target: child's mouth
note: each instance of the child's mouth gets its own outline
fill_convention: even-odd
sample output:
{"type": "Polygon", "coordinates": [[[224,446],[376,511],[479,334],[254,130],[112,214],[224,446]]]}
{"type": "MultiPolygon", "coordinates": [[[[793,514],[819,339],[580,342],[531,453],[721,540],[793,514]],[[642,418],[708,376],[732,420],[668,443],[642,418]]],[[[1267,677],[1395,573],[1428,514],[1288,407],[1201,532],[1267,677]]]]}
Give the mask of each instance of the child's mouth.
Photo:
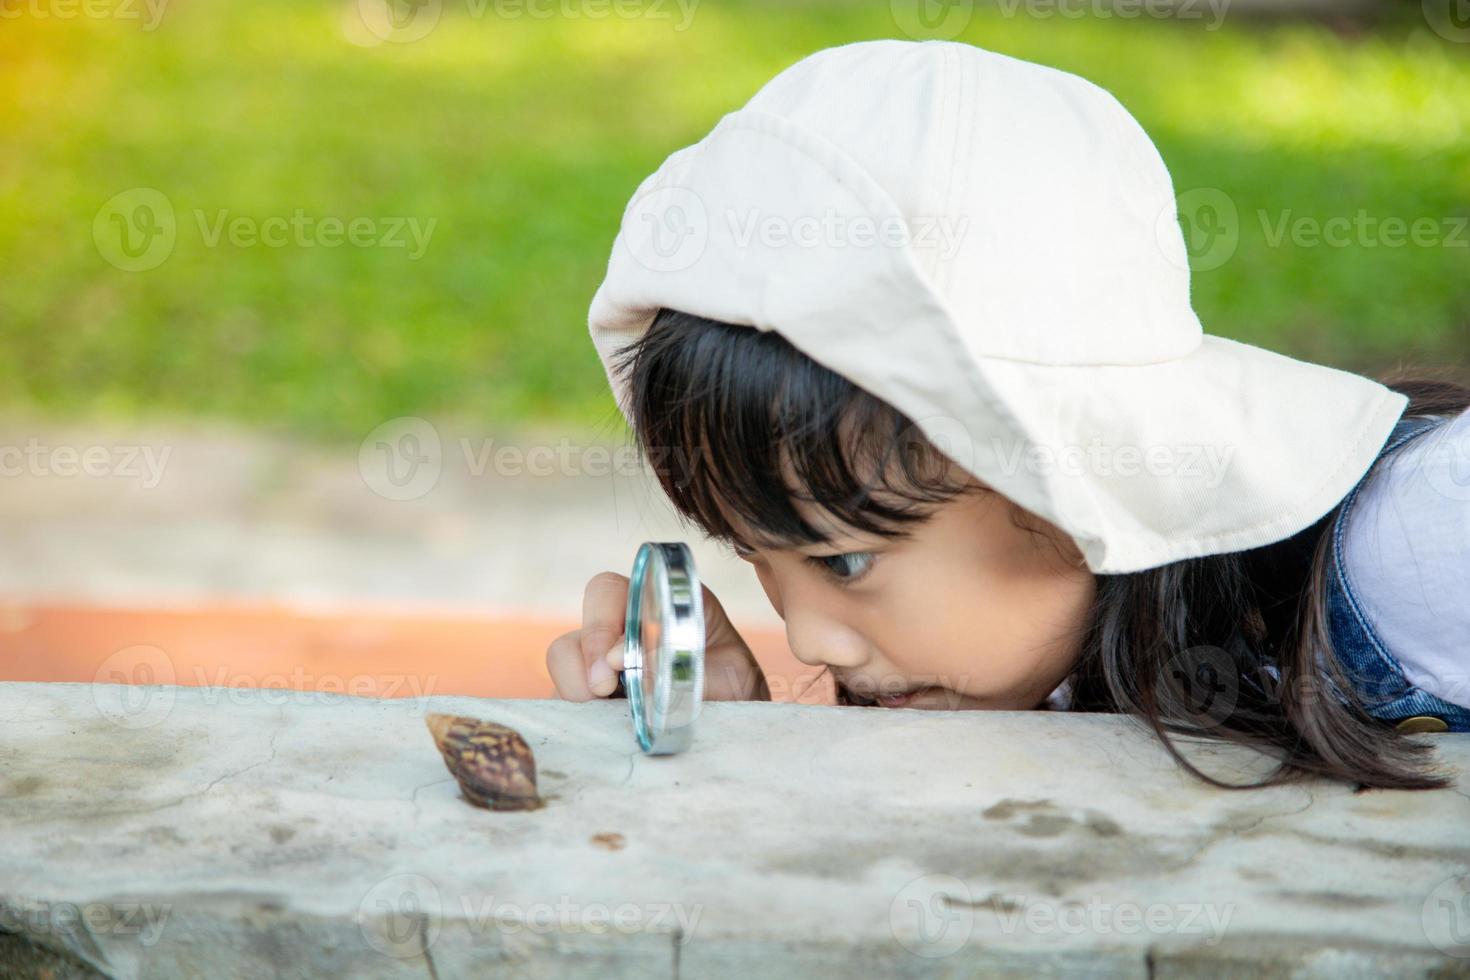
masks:
{"type": "Polygon", "coordinates": [[[865,690],[860,687],[856,690],[839,680],[838,685],[839,702],[857,706],[878,706],[890,708],[901,708],[909,705],[929,688],[922,687],[900,692],[877,692],[865,690]]]}

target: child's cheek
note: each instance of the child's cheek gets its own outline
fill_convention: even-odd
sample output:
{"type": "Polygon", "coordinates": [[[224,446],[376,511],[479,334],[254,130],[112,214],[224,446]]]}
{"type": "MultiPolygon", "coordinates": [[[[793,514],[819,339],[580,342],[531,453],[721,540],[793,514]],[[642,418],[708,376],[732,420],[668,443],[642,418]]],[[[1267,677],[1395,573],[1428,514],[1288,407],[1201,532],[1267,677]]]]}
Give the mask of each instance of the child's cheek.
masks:
{"type": "Polygon", "coordinates": [[[917,682],[934,684],[983,703],[965,706],[1022,709],[1036,706],[1070,673],[1080,653],[1078,640],[1095,593],[1095,581],[1090,573],[1055,575],[980,574],[974,563],[960,563],[941,569],[934,555],[926,568],[901,584],[879,623],[878,649],[883,650],[895,669],[917,682]]]}

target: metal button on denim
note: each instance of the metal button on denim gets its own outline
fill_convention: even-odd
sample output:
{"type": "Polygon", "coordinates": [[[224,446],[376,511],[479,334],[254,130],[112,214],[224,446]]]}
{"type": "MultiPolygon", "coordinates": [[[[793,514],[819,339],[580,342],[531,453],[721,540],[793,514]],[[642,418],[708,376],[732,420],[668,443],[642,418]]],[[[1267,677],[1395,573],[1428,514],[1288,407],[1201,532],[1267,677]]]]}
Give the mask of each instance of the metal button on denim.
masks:
{"type": "Polygon", "coordinates": [[[1436,716],[1428,715],[1421,715],[1406,718],[1397,723],[1396,728],[1399,732],[1410,733],[1437,733],[1447,731],[1449,726],[1446,721],[1436,716]]]}

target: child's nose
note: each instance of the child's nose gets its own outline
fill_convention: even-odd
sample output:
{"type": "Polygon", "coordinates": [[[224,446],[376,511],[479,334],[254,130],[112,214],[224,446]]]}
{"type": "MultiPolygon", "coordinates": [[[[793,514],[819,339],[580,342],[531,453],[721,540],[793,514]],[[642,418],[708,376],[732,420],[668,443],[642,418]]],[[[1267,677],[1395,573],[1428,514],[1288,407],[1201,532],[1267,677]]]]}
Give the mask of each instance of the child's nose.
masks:
{"type": "Polygon", "coordinates": [[[858,633],[838,621],[821,614],[796,611],[788,608],[785,621],[788,643],[794,656],[809,667],[825,665],[846,668],[858,668],[868,661],[868,644],[858,633]]]}

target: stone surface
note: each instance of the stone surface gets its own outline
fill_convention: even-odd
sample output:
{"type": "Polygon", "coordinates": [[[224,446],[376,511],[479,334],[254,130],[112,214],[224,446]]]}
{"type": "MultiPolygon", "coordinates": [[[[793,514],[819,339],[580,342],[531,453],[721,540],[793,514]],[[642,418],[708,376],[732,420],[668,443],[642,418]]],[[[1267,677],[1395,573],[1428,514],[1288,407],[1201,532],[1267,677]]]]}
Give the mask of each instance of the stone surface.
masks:
{"type": "MultiPolygon", "coordinates": [[[[1360,792],[1329,782],[1242,792],[1215,790],[1184,775],[1137,724],[1115,716],[990,712],[939,713],[763,704],[707,704],[693,749],[677,757],[645,758],[635,745],[624,704],[441,698],[377,701],[303,692],[0,683],[0,975],[155,977],[655,977],[1087,975],[1470,976],[1470,783],[1435,792],[1360,792]],[[467,714],[515,726],[536,752],[545,809],[501,814],[469,807],[442,763],[422,720],[430,710],[467,714]]],[[[1261,771],[1263,759],[1241,749],[1201,745],[1190,757],[1226,779],[1261,771]]],[[[1431,736],[1443,765],[1462,773],[1470,764],[1470,736],[1431,736]]]]}

